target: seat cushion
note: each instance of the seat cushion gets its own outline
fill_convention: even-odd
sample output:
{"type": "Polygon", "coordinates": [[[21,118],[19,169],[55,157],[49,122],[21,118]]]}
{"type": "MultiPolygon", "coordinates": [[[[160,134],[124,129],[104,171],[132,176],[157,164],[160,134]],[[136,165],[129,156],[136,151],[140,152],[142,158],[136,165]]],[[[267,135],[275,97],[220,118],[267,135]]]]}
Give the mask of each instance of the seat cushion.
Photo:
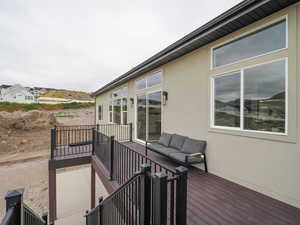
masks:
{"type": "MultiPolygon", "coordinates": [[[[176,153],[171,153],[168,155],[169,157],[174,159],[180,162],[185,163],[185,157],[187,154],[180,152],[176,153]]],[[[188,162],[186,163],[191,164],[204,162],[202,161],[204,160],[200,157],[188,157],[188,162]]]]}
{"type": "Polygon", "coordinates": [[[185,153],[189,154],[196,153],[204,153],[206,146],[206,141],[197,140],[188,138],[186,138],[184,143],[181,149],[182,152],[185,153]]]}
{"type": "Polygon", "coordinates": [[[147,145],[148,149],[152,149],[152,150],[162,154],[168,156],[168,154],[174,152],[172,153],[176,152],[175,153],[179,151],[168,147],[166,147],[158,143],[148,143],[147,145]]]}
{"type": "Polygon", "coordinates": [[[170,144],[169,143],[169,147],[175,148],[176,149],[181,150],[181,149],[186,138],[186,137],[180,135],[174,134],[173,133],[170,144]]]}
{"type": "Polygon", "coordinates": [[[168,147],[170,143],[172,135],[167,133],[162,133],[162,134],[158,142],[160,144],[166,147],[168,147]]]}

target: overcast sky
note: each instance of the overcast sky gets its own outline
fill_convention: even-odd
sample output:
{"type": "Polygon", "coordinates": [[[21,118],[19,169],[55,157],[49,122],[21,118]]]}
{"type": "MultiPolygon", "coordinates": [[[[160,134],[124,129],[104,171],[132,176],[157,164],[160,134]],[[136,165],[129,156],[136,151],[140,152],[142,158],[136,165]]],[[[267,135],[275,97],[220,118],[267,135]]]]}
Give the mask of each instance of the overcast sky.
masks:
{"type": "Polygon", "coordinates": [[[124,1],[84,0],[0,0],[0,84],[13,84],[17,83],[28,86],[39,86],[90,91],[94,91],[118,76],[192,31],[241,1],[237,0],[189,0],[185,1],[169,0],[153,0],[149,1],[137,0],[124,1]]]}

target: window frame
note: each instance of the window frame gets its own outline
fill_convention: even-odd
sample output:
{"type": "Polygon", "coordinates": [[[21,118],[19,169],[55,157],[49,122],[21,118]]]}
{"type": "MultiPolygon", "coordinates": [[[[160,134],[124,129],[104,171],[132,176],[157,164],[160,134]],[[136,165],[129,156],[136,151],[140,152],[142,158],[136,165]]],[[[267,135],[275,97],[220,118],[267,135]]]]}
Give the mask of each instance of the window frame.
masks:
{"type": "Polygon", "coordinates": [[[136,91],[142,91],[144,90],[153,88],[161,86],[163,82],[163,70],[159,70],[157,71],[152,72],[154,73],[148,74],[148,75],[138,79],[134,81],[134,86],[136,91]],[[159,84],[154,85],[150,87],[148,85],[148,80],[147,78],[151,76],[156,74],[157,73],[161,73],[161,80],[159,84]],[[145,88],[139,89],[137,88],[137,84],[135,84],[139,81],[142,81],[140,80],[145,80],[146,86],[145,88]]]}
{"type": "Polygon", "coordinates": [[[98,120],[101,121],[103,120],[103,105],[101,104],[99,105],[98,106],[98,120]],[[101,107],[101,109],[99,112],[99,107],[101,107]],[[101,116],[100,117],[100,115],[101,115],[101,116]]]}
{"type": "Polygon", "coordinates": [[[250,30],[242,33],[242,34],[229,39],[229,40],[224,41],[211,47],[210,52],[211,57],[210,58],[210,70],[214,70],[222,68],[228,66],[236,64],[247,61],[253,59],[271,54],[284,50],[288,49],[289,44],[288,37],[289,37],[288,32],[288,16],[287,14],[285,15],[277,18],[269,22],[257,27],[250,30]],[[286,22],[286,28],[285,32],[286,40],[286,46],[283,48],[277,49],[269,52],[243,59],[230,63],[223,65],[214,67],[214,49],[218,48],[225,45],[247,36],[248,36],[275,24],[285,20],[286,22]]]}
{"type": "Polygon", "coordinates": [[[250,66],[242,67],[242,68],[211,76],[210,81],[211,94],[210,105],[210,128],[215,129],[222,130],[237,131],[254,133],[269,134],[274,135],[287,136],[288,134],[288,79],[289,75],[288,74],[288,57],[284,57],[273,60],[262,63],[256,64],[250,66]],[[272,62],[277,62],[279,61],[284,61],[285,63],[285,131],[284,133],[278,132],[264,131],[254,130],[245,129],[244,126],[244,74],[244,70],[264,65],[274,63],[272,62]],[[241,93],[240,100],[240,127],[217,126],[215,124],[215,78],[217,78],[223,76],[227,76],[236,72],[240,72],[241,79],[240,80],[241,84],[240,85],[240,95],[241,93]]]}

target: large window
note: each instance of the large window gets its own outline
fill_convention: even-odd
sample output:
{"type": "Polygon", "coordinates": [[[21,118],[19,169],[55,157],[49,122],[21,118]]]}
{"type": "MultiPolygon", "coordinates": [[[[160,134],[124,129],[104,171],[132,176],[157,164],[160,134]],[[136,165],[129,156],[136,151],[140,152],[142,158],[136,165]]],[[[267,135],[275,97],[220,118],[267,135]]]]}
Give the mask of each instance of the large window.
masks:
{"type": "Polygon", "coordinates": [[[213,49],[213,68],[217,67],[222,66],[233,63],[250,58],[268,53],[277,50],[282,49],[287,47],[286,32],[286,20],[283,20],[272,25],[240,38],[213,49]]]}
{"type": "Polygon", "coordinates": [[[100,105],[98,107],[98,120],[102,120],[103,118],[103,107],[104,106],[100,105]]]}
{"type": "Polygon", "coordinates": [[[287,121],[286,112],[287,105],[286,100],[287,65],[286,60],[281,60],[244,69],[233,73],[227,74],[213,78],[213,127],[220,127],[234,129],[279,133],[287,133],[286,126],[287,121]]]}
{"type": "Polygon", "coordinates": [[[109,121],[110,123],[123,124],[127,124],[127,107],[128,109],[127,102],[127,98],[122,98],[124,99],[116,99],[111,102],[109,108],[109,121]]]}
{"type": "Polygon", "coordinates": [[[241,79],[240,72],[233,73],[222,76],[215,78],[214,83],[214,97],[215,95],[214,103],[215,109],[214,114],[215,122],[214,126],[236,127],[240,127],[240,100],[241,90],[240,85],[241,79]]]}
{"type": "Polygon", "coordinates": [[[157,85],[161,84],[162,78],[162,72],[157,72],[144,78],[136,81],[136,89],[139,90],[152,87],[157,85]]]}

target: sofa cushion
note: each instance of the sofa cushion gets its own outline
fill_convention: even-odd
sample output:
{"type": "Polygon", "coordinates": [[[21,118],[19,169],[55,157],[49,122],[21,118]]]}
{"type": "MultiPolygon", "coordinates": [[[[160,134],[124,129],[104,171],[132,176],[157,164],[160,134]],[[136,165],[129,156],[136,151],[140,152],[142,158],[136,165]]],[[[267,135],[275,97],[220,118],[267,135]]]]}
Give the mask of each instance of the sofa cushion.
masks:
{"type": "Polygon", "coordinates": [[[184,163],[192,164],[196,163],[200,163],[203,162],[203,158],[199,157],[188,157],[188,161],[186,162],[185,162],[185,158],[186,154],[181,152],[177,152],[179,153],[171,153],[168,155],[169,157],[174,159],[180,162],[184,163]]]}
{"type": "Polygon", "coordinates": [[[175,148],[176,149],[181,150],[181,149],[186,138],[186,137],[180,135],[174,134],[173,133],[170,144],[169,143],[169,147],[175,148]]]}
{"type": "Polygon", "coordinates": [[[189,154],[196,153],[204,153],[206,146],[206,141],[197,140],[188,138],[186,138],[184,143],[181,149],[182,152],[185,153],[189,154]]]}
{"type": "Polygon", "coordinates": [[[164,147],[168,147],[170,143],[172,135],[167,133],[162,133],[162,134],[158,142],[160,144],[166,146],[164,147]]]}
{"type": "Polygon", "coordinates": [[[179,151],[168,147],[166,147],[158,143],[149,143],[148,142],[147,147],[150,149],[154,151],[158,152],[167,156],[169,155],[167,154],[174,152],[172,153],[176,152],[175,153],[179,151]]]}

